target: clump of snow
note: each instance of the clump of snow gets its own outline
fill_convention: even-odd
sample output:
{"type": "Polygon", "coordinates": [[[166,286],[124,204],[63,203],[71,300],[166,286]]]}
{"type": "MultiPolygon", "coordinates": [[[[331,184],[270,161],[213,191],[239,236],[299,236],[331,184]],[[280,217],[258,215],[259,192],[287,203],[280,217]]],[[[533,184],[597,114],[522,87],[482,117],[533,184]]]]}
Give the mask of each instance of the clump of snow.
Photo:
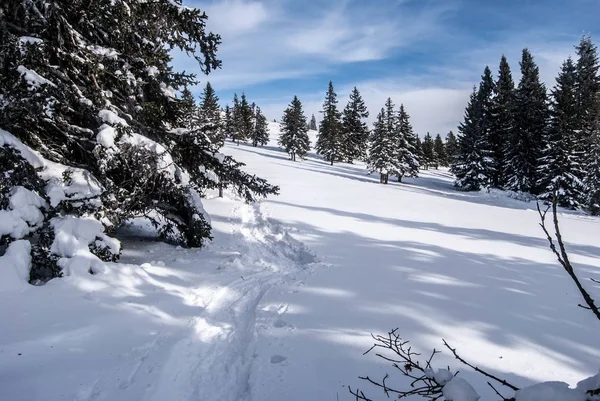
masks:
{"type": "Polygon", "coordinates": [[[45,168],[39,175],[48,183],[46,187],[46,193],[50,199],[51,206],[55,207],[62,201],[66,199],[75,200],[86,199],[95,197],[101,194],[104,190],[100,184],[94,176],[86,170],[78,168],[73,168],[57,163],[52,162],[48,160],[44,160],[45,168]],[[63,177],[64,172],[69,172],[70,180],[66,183],[63,177]]]}
{"type": "Polygon", "coordinates": [[[550,381],[536,384],[519,390],[515,393],[515,397],[516,401],[586,401],[586,393],[580,389],[571,389],[567,383],[555,381],[550,381]]]}
{"type": "Polygon", "coordinates": [[[101,56],[113,60],[117,58],[118,54],[118,53],[115,49],[111,48],[107,48],[102,46],[96,45],[91,45],[87,46],[88,51],[89,50],[93,53],[99,56],[101,56]]]}
{"type": "Polygon", "coordinates": [[[61,257],[58,262],[65,276],[81,275],[90,273],[95,274],[105,272],[106,264],[90,251],[89,246],[93,244],[107,244],[113,253],[118,253],[120,246],[118,241],[110,238],[104,234],[104,226],[97,220],[90,217],[81,217],[67,216],[65,217],[55,218],[50,221],[55,233],[55,238],[51,248],[51,252],[61,257]]]}
{"type": "Polygon", "coordinates": [[[442,392],[444,396],[447,401],[478,401],[480,397],[471,385],[467,381],[462,378],[458,377],[454,377],[443,386],[442,392]]]}
{"type": "Polygon", "coordinates": [[[96,140],[100,145],[107,149],[114,147],[115,139],[117,134],[115,129],[111,126],[107,124],[103,124],[100,128],[98,134],[97,132],[96,140]]]}
{"type": "Polygon", "coordinates": [[[47,206],[45,201],[37,194],[23,187],[19,186],[13,188],[9,200],[8,210],[0,210],[0,236],[8,235],[14,239],[20,239],[34,231],[39,226],[43,223],[44,216],[40,209],[47,206]]]}
{"type": "Polygon", "coordinates": [[[149,76],[156,76],[159,72],[158,68],[154,66],[149,66],[147,67],[146,68],[146,72],[147,72],[149,76]]]}
{"type": "Polygon", "coordinates": [[[50,81],[40,75],[36,72],[23,66],[24,65],[18,65],[17,70],[25,79],[29,84],[31,86],[35,88],[45,84],[55,87],[56,85],[50,81]]]}
{"type": "Polygon", "coordinates": [[[126,126],[128,125],[126,121],[122,118],[118,116],[115,112],[111,111],[112,110],[103,109],[98,112],[98,117],[104,122],[109,124],[116,125],[126,126]]]}
{"type": "MultiPolygon", "coordinates": [[[[0,291],[13,291],[23,289],[28,283],[31,265],[31,243],[27,240],[18,240],[10,243],[4,255],[0,259],[0,291]]],[[[0,216],[0,221],[3,219],[0,216]]]]}
{"type": "Polygon", "coordinates": [[[44,159],[39,153],[34,151],[20,141],[14,136],[8,132],[4,130],[0,129],[0,146],[6,145],[20,152],[21,156],[35,168],[39,168],[44,166],[44,159]]]}
{"type": "Polygon", "coordinates": [[[447,383],[454,378],[454,376],[449,370],[445,369],[439,369],[435,373],[432,368],[429,368],[425,369],[425,375],[430,379],[431,379],[435,380],[437,384],[443,385],[447,383]]]}
{"type": "Polygon", "coordinates": [[[176,98],[176,93],[175,89],[171,86],[166,85],[165,83],[161,83],[160,86],[160,88],[163,94],[168,97],[174,99],[176,98]]]}
{"type": "Polygon", "coordinates": [[[195,209],[201,213],[208,224],[211,224],[211,220],[209,215],[206,211],[203,204],[199,193],[193,189],[191,187],[188,191],[187,197],[188,201],[195,209]]]}

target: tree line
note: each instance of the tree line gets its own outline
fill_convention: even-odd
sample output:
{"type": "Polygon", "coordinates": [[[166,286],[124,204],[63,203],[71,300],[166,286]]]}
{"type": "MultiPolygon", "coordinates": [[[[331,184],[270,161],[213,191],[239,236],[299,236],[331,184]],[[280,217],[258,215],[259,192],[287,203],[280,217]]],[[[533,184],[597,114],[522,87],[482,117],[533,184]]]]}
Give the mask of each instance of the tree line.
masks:
{"type": "Polygon", "coordinates": [[[366,162],[370,173],[379,172],[381,183],[387,184],[390,175],[396,176],[399,183],[403,177],[418,177],[419,169],[449,165],[457,150],[457,139],[453,133],[449,132],[444,141],[439,133],[434,139],[428,132],[422,140],[413,131],[409,115],[402,103],[397,110],[391,98],[387,100],[370,129],[365,120],[370,116],[359,90],[355,86],[349,96],[348,102],[341,112],[338,107],[338,99],[332,82],[330,80],[321,111],[322,118],[318,125],[313,114],[308,124],[299,99],[296,95],[285,111],[281,124],[281,132],[279,143],[294,161],[296,157],[305,158],[310,148],[308,129],[318,130],[317,140],[315,146],[316,153],[332,165],[336,162],[352,163],[357,160],[366,162]]]}
{"type": "Polygon", "coordinates": [[[473,87],[463,120],[458,129],[458,152],[452,157],[451,170],[456,176],[455,187],[468,191],[491,187],[534,194],[543,199],[549,199],[556,192],[558,205],[572,209],[583,207],[595,215],[600,214],[600,81],[597,49],[589,36],[584,36],[575,48],[577,59],[567,58],[562,65],[554,86],[549,94],[544,83],[540,81],[539,70],[528,48],[523,49],[520,64],[521,78],[516,88],[506,56],[501,56],[497,80],[493,78],[490,68],[486,66],[478,87],[473,87]]]}

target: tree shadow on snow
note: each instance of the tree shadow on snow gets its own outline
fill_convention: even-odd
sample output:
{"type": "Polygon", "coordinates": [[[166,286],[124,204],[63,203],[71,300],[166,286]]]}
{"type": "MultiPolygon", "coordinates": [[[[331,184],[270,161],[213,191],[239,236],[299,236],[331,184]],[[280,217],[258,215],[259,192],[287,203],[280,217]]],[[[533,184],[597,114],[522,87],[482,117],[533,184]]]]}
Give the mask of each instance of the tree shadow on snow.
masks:
{"type": "MultiPolygon", "coordinates": [[[[449,247],[410,241],[384,241],[350,232],[326,232],[300,221],[287,222],[297,228],[308,239],[304,242],[319,254],[326,254],[328,249],[344,249],[343,253],[325,261],[334,265],[319,274],[319,288],[311,287],[311,279],[290,299],[302,313],[288,317],[299,330],[298,341],[329,354],[329,358],[344,360],[351,353],[357,356],[355,366],[344,368],[346,373],[372,374],[374,355],[360,356],[367,349],[359,349],[347,339],[350,333],[386,334],[388,330],[398,327],[403,338],[410,341],[426,358],[434,346],[439,350],[445,337],[465,357],[486,370],[506,378],[519,387],[531,384],[537,380],[503,371],[514,369],[509,358],[518,358],[516,352],[530,354],[529,359],[536,361],[538,374],[548,362],[582,374],[581,379],[596,372],[600,346],[597,322],[589,311],[579,308],[580,295],[566,274],[558,264],[546,264],[528,260],[526,256],[501,258],[494,255],[459,251],[449,247]]],[[[474,383],[480,393],[489,391],[485,378],[454,362],[445,350],[446,359],[438,359],[438,367],[445,366],[443,362],[461,370],[461,375],[474,383]]],[[[426,229],[479,238],[498,238],[499,233],[448,227],[426,223],[426,229]]],[[[533,238],[507,235],[505,239],[538,248],[546,245],[533,238]]],[[[348,384],[358,385],[372,395],[379,395],[377,389],[353,378],[346,377],[348,384]]],[[[586,287],[600,299],[600,287],[586,280],[586,287]]],[[[384,219],[384,223],[403,224],[418,223],[384,219]]],[[[335,362],[328,362],[328,369],[335,369],[335,362]]],[[[598,270],[595,266],[578,265],[587,268],[598,270]]]]}

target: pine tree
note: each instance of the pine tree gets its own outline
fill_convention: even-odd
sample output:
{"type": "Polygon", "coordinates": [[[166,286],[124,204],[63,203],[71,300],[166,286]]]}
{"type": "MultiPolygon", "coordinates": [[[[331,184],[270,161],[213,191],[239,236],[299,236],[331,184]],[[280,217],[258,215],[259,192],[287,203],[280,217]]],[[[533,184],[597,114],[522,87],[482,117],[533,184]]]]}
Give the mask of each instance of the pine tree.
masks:
{"type": "Polygon", "coordinates": [[[310,121],[309,126],[309,130],[313,130],[316,131],[318,129],[316,119],[314,115],[315,114],[313,114],[310,121]]]}
{"type": "Polygon", "coordinates": [[[330,81],[329,86],[323,106],[323,117],[319,125],[319,132],[315,148],[318,154],[322,155],[332,166],[335,161],[339,161],[343,155],[341,154],[342,148],[342,133],[341,115],[337,108],[337,95],[334,89],[332,81],[330,81]]]}
{"type": "Polygon", "coordinates": [[[452,165],[455,159],[459,152],[458,144],[457,139],[453,132],[454,131],[449,131],[446,137],[445,145],[444,146],[446,154],[447,162],[448,166],[452,165]]]}
{"type": "Polygon", "coordinates": [[[419,135],[416,135],[415,147],[416,149],[416,154],[418,158],[420,167],[421,166],[423,166],[423,146],[421,138],[420,139],[419,135]]]}
{"type": "MultiPolygon", "coordinates": [[[[66,167],[63,179],[66,188],[72,181],[70,176],[76,171],[99,190],[99,194],[90,199],[88,194],[75,193],[50,207],[43,224],[31,239],[33,265],[60,271],[50,247],[54,233],[50,218],[98,218],[109,235],[134,216],[154,216],[163,222],[158,230],[163,238],[191,247],[202,246],[210,237],[210,225],[202,210],[200,194],[217,186],[215,180],[227,180],[249,201],[264,195],[277,192],[277,188],[240,170],[241,164],[228,157],[217,157],[199,130],[182,127],[184,110],[192,103],[175,95],[197,82],[195,76],[174,71],[170,50],[175,48],[191,55],[197,61],[200,72],[207,73],[222,65],[215,55],[221,38],[205,30],[206,14],[198,9],[183,7],[180,0],[75,2],[68,0],[8,0],[0,3],[0,126],[47,159],[66,167]]],[[[98,240],[89,245],[91,251],[104,260],[114,260],[118,255],[109,255],[98,240]]],[[[13,151],[0,155],[0,166],[6,159],[15,167],[27,162],[15,157],[13,151]]],[[[11,175],[21,186],[26,179],[11,175]]]]}
{"type": "Polygon", "coordinates": [[[241,100],[239,104],[239,118],[238,123],[239,123],[237,137],[238,145],[240,141],[248,141],[250,138],[254,129],[254,116],[253,107],[248,101],[244,91],[241,96],[241,100]]]}
{"type": "Polygon", "coordinates": [[[571,57],[563,63],[562,68],[556,80],[556,85],[552,92],[551,113],[548,135],[546,140],[547,146],[540,161],[539,170],[540,181],[539,186],[542,190],[541,198],[551,200],[556,190],[559,205],[573,209],[579,206],[579,202],[583,197],[582,193],[583,187],[582,183],[583,171],[580,163],[581,157],[576,146],[577,128],[576,69],[571,57]]]}
{"type": "Polygon", "coordinates": [[[244,140],[243,133],[243,126],[244,124],[242,115],[243,115],[238,95],[237,93],[234,93],[232,110],[231,111],[231,130],[232,134],[231,137],[234,142],[239,146],[240,141],[244,140]]]}
{"type": "Polygon", "coordinates": [[[446,156],[445,146],[440,134],[437,134],[434,141],[434,150],[437,156],[437,160],[438,164],[435,166],[437,170],[439,164],[440,166],[448,166],[447,155],[446,156]]]}
{"type": "Polygon", "coordinates": [[[225,140],[223,133],[223,120],[222,122],[220,107],[218,103],[219,99],[211,85],[208,81],[201,96],[200,115],[200,125],[202,130],[207,136],[210,142],[214,145],[214,149],[217,150],[221,148],[224,144],[225,140]]]}
{"type": "Polygon", "coordinates": [[[432,137],[428,131],[423,140],[422,144],[422,148],[423,156],[421,161],[426,170],[431,166],[436,166],[437,162],[437,155],[435,151],[435,145],[432,137]]]}
{"type": "Polygon", "coordinates": [[[592,126],[591,132],[589,153],[585,160],[587,167],[586,169],[585,184],[586,195],[584,199],[587,208],[593,216],[600,215],[600,92],[597,95],[597,108],[595,111],[595,119],[592,126]]]}
{"type": "Polygon", "coordinates": [[[492,125],[489,140],[491,155],[493,159],[493,168],[491,176],[491,184],[495,187],[503,187],[506,182],[505,176],[506,170],[506,153],[509,140],[514,126],[515,98],[515,89],[510,67],[505,56],[503,55],[500,62],[498,76],[494,89],[494,96],[492,104],[492,125]]]}
{"type": "Polygon", "coordinates": [[[344,159],[351,164],[353,160],[365,158],[368,144],[368,126],[363,120],[369,117],[369,113],[358,89],[354,87],[350,95],[349,101],[343,111],[342,124],[342,137],[343,137],[340,157],[344,159]]]}
{"type": "Polygon", "coordinates": [[[598,73],[600,66],[596,47],[589,36],[584,36],[576,48],[578,57],[576,69],[577,127],[578,133],[576,141],[576,145],[583,158],[582,163],[586,166],[584,178],[586,196],[580,200],[594,214],[598,214],[598,200],[595,194],[600,192],[599,182],[597,176],[597,161],[599,157],[598,150],[597,122],[600,111],[600,102],[598,96],[600,92],[600,77],[598,73]]]}
{"type": "Polygon", "coordinates": [[[308,128],[300,100],[295,95],[293,100],[285,111],[282,119],[281,132],[280,137],[278,142],[290,156],[291,160],[296,161],[296,157],[305,158],[310,148],[310,141],[308,135],[308,128]]]}
{"type": "Polygon", "coordinates": [[[399,166],[398,147],[398,123],[392,100],[388,98],[385,104],[378,116],[374,124],[374,129],[370,136],[370,146],[367,167],[371,173],[376,171],[380,173],[380,182],[386,184],[388,183],[389,174],[399,174],[400,170],[399,166]]]}
{"type": "Polygon", "coordinates": [[[482,156],[481,165],[481,169],[484,176],[487,177],[485,185],[493,185],[493,178],[498,175],[495,168],[496,162],[493,156],[492,145],[491,141],[493,126],[493,94],[495,90],[495,85],[490,68],[486,65],[477,93],[478,99],[477,103],[478,107],[478,128],[480,139],[479,146],[479,150],[482,156]]]}
{"type": "Polygon", "coordinates": [[[186,86],[182,92],[180,100],[179,117],[177,120],[178,125],[182,127],[186,127],[192,129],[198,128],[199,124],[200,115],[199,114],[199,109],[192,93],[186,86]]]}
{"type": "Polygon", "coordinates": [[[255,122],[254,129],[251,135],[251,140],[254,147],[259,146],[263,146],[267,144],[269,139],[268,123],[266,117],[262,113],[260,107],[256,106],[255,111],[255,122]]]}
{"type": "Polygon", "coordinates": [[[417,178],[419,171],[419,158],[416,146],[416,138],[414,134],[412,126],[410,122],[410,117],[406,111],[403,104],[401,104],[397,118],[397,134],[396,145],[398,164],[398,170],[393,173],[398,177],[398,182],[401,182],[403,177],[410,177],[417,178]]]}
{"type": "Polygon", "coordinates": [[[481,109],[480,102],[480,97],[476,88],[474,87],[465,111],[464,120],[458,127],[458,151],[451,166],[451,171],[456,177],[454,184],[458,189],[469,191],[476,191],[488,185],[490,178],[486,175],[485,158],[487,157],[485,147],[485,139],[480,130],[481,109]]]}
{"type": "Polygon", "coordinates": [[[527,48],[522,52],[521,71],[522,76],[515,94],[515,119],[514,128],[507,148],[506,183],[506,188],[515,191],[536,193],[538,189],[536,185],[539,181],[538,170],[538,164],[545,146],[544,141],[547,129],[547,119],[548,111],[545,85],[539,81],[539,70],[527,48]]]}
{"type": "Polygon", "coordinates": [[[232,115],[232,111],[229,105],[226,105],[226,106],[223,113],[224,115],[223,127],[222,128],[223,132],[222,136],[226,139],[231,138],[229,139],[233,139],[234,135],[234,121],[232,115]]]}

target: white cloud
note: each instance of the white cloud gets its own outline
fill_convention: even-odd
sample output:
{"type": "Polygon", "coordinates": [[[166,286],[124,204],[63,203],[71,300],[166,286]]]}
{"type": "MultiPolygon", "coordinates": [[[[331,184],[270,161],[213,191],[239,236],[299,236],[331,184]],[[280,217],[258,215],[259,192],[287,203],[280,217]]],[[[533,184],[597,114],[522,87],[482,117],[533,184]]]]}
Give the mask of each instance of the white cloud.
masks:
{"type": "Polygon", "coordinates": [[[227,0],[207,5],[205,10],[209,18],[209,27],[213,27],[219,34],[231,37],[233,35],[240,35],[257,28],[269,18],[268,10],[263,3],[256,1],[232,0],[227,0]]]}
{"type": "MultiPolygon", "coordinates": [[[[217,56],[223,61],[223,69],[211,74],[210,81],[221,90],[236,89],[245,86],[282,79],[302,77],[329,71],[334,67],[349,63],[379,60],[389,57],[392,50],[423,40],[439,30],[437,19],[446,7],[429,7],[415,15],[406,12],[390,14],[384,7],[367,2],[355,2],[349,7],[349,1],[331,2],[312,2],[301,5],[301,12],[290,10],[301,3],[290,0],[227,0],[222,2],[194,1],[189,3],[207,12],[208,17],[207,28],[223,37],[217,56]]],[[[178,56],[176,63],[181,66],[187,65],[190,72],[194,66],[188,61],[178,56]]]]}

